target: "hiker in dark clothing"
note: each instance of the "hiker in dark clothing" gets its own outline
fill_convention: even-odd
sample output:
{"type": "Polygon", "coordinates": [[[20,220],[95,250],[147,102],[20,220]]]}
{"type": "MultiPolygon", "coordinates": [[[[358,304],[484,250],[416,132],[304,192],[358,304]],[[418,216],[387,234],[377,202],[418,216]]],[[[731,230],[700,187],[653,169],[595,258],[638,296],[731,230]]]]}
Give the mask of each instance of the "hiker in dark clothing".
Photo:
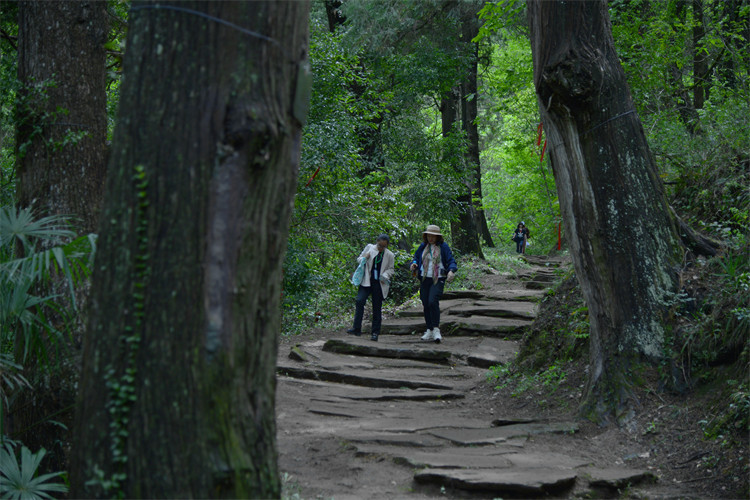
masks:
{"type": "Polygon", "coordinates": [[[523,221],[519,224],[522,226],[523,234],[523,241],[522,252],[524,255],[526,251],[526,247],[528,246],[528,241],[530,236],[530,232],[528,228],[525,225],[523,221]]]}
{"type": "Polygon", "coordinates": [[[516,249],[517,253],[523,253],[524,247],[524,238],[525,236],[523,223],[519,223],[513,235],[512,239],[516,244],[516,249]]]}

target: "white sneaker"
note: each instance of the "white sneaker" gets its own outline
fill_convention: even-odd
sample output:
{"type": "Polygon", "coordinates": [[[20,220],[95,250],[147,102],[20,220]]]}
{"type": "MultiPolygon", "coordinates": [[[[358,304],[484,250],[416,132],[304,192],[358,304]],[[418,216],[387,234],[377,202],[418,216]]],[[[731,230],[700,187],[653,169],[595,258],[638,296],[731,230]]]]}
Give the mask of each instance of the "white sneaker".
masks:
{"type": "Polygon", "coordinates": [[[434,340],[434,342],[439,344],[440,343],[442,338],[440,332],[439,328],[434,328],[432,331],[432,340],[434,340]]]}
{"type": "Polygon", "coordinates": [[[427,329],[425,333],[421,338],[421,340],[425,341],[429,341],[434,339],[433,334],[433,330],[431,329],[427,329]]]}

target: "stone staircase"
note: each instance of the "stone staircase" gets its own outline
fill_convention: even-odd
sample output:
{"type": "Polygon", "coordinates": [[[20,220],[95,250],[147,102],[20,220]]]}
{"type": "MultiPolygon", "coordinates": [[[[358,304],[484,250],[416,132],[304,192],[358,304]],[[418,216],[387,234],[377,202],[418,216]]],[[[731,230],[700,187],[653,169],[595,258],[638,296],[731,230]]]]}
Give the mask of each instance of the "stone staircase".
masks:
{"type": "Polygon", "coordinates": [[[384,320],[379,342],[369,341],[369,336],[351,337],[340,331],[280,349],[278,360],[277,417],[280,468],[297,480],[307,494],[328,498],[423,498],[470,495],[484,498],[610,496],[624,487],[654,480],[653,472],[596,462],[589,457],[559,452],[561,442],[578,432],[578,422],[515,418],[501,414],[502,401],[488,413],[472,405],[472,396],[486,384],[487,367],[510,362],[518,349],[518,339],[536,316],[538,302],[554,279],[556,261],[528,258],[533,267],[513,281],[481,290],[447,291],[441,302],[442,344],[424,343],[419,339],[424,330],[421,306],[403,311],[394,319],[384,320]]]}

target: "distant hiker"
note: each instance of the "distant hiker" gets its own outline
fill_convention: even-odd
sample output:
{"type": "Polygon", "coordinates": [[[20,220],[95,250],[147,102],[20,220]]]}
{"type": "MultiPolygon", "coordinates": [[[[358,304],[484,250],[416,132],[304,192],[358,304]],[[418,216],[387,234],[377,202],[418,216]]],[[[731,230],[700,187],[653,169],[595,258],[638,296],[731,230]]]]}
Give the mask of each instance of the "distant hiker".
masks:
{"type": "Polygon", "coordinates": [[[372,295],[372,305],[373,309],[371,335],[371,341],[377,341],[380,333],[382,316],[382,303],[389,293],[390,283],[391,278],[395,271],[395,258],[393,253],[387,249],[389,242],[389,236],[382,234],[377,237],[376,244],[367,244],[357,259],[360,264],[364,263],[364,272],[361,278],[356,299],[354,320],[353,325],[346,333],[360,337],[364,310],[368,296],[372,295]]]}
{"type": "Polygon", "coordinates": [[[423,242],[416,251],[410,267],[411,271],[418,270],[418,276],[421,282],[420,295],[424,310],[424,314],[427,330],[420,339],[440,343],[442,337],[439,330],[440,316],[439,301],[442,295],[446,281],[449,282],[453,280],[457,267],[450,248],[444,241],[438,225],[428,225],[423,234],[423,242]]]}
{"type": "Polygon", "coordinates": [[[524,249],[524,238],[525,236],[523,223],[519,223],[516,229],[513,234],[512,240],[516,243],[516,249],[517,253],[523,253],[524,249]]]}
{"type": "Polygon", "coordinates": [[[530,236],[530,232],[523,221],[521,221],[521,225],[523,230],[523,243],[522,252],[524,255],[526,251],[526,247],[528,246],[528,241],[530,236]]]}

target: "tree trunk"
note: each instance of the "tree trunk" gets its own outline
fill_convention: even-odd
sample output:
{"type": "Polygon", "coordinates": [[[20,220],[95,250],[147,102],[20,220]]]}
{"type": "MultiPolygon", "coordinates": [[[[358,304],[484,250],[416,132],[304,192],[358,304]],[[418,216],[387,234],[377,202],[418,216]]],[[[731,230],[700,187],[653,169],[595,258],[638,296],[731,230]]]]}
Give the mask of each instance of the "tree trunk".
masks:
{"type": "MultiPolygon", "coordinates": [[[[18,78],[22,85],[16,101],[17,202],[20,207],[33,207],[37,215],[68,215],[77,233],[88,233],[96,230],[101,206],[106,166],[106,57],[104,45],[108,34],[108,20],[105,2],[58,1],[54,2],[24,1],[18,4],[18,78]]],[[[70,440],[69,433],[63,426],[47,425],[50,419],[70,425],[72,421],[79,366],[75,356],[81,352],[75,350],[59,349],[56,360],[59,370],[51,378],[40,373],[37,359],[25,359],[25,374],[32,382],[34,389],[21,395],[14,406],[11,433],[32,449],[53,446],[46,464],[58,470],[66,466],[65,453],[70,440]],[[43,422],[43,426],[29,426],[33,422],[43,422]]],[[[40,294],[71,297],[67,287],[54,279],[40,294]]],[[[83,283],[74,293],[79,307],[86,303],[87,286],[83,283]]],[[[84,327],[80,317],[80,327],[75,330],[73,346],[80,345],[84,327]]],[[[62,319],[54,313],[48,318],[62,330],[62,319]]]]}
{"type": "MultiPolygon", "coordinates": [[[[469,3],[465,5],[468,9],[462,17],[462,40],[469,48],[470,57],[466,78],[462,86],[462,124],[467,140],[466,163],[472,172],[470,184],[470,198],[477,231],[488,247],[494,247],[494,243],[490,234],[484,211],[482,207],[482,189],[481,180],[482,176],[479,149],[479,136],[477,123],[478,109],[478,44],[472,41],[479,31],[479,25],[476,6],[469,3]]],[[[477,244],[478,249],[481,257],[481,247],[477,244]]]]}
{"type": "Polygon", "coordinates": [[[86,337],[74,455],[71,465],[71,498],[121,496],[129,498],[277,498],[280,494],[275,435],[275,362],[279,329],[282,268],[298,171],[302,121],[306,115],[311,80],[306,70],[308,53],[308,2],[206,2],[134,3],[131,10],[119,114],[108,175],[106,203],[93,282],[91,319],[86,337]]]}
{"type": "Polygon", "coordinates": [[[709,81],[707,55],[702,49],[705,32],[703,20],[703,0],[693,0],[692,4],[694,20],[693,33],[693,77],[694,81],[693,96],[693,104],[695,109],[702,109],[705,101],[708,97],[709,81]]]}
{"type": "MultiPolygon", "coordinates": [[[[479,244],[475,212],[472,204],[470,182],[465,182],[463,193],[455,199],[458,206],[458,220],[451,222],[451,239],[454,250],[461,254],[481,255],[481,248],[479,244]]],[[[455,134],[456,128],[460,126],[459,118],[461,114],[462,108],[460,86],[450,91],[442,97],[440,105],[442,134],[443,138],[452,145],[451,140],[455,134]]],[[[463,159],[451,154],[443,159],[452,163],[452,167],[457,170],[463,169],[463,159]]]]}
{"type": "Polygon", "coordinates": [[[77,231],[83,233],[96,231],[103,193],[106,157],[105,145],[107,128],[106,103],[105,43],[108,32],[108,21],[105,2],[58,1],[54,2],[24,1],[19,3],[19,50],[18,75],[22,85],[18,100],[17,162],[18,202],[21,207],[33,206],[41,215],[60,214],[73,216],[77,231]]]}
{"type": "Polygon", "coordinates": [[[535,83],[540,111],[548,139],[550,160],[556,180],[561,209],[575,267],[589,311],[590,325],[590,371],[582,410],[607,420],[613,416],[622,424],[632,415],[631,369],[636,361],[661,359],[667,336],[662,322],[676,290],[676,271],[682,256],[676,229],[621,67],[614,49],[606,1],[573,2],[534,0],[528,2],[535,83]]]}

